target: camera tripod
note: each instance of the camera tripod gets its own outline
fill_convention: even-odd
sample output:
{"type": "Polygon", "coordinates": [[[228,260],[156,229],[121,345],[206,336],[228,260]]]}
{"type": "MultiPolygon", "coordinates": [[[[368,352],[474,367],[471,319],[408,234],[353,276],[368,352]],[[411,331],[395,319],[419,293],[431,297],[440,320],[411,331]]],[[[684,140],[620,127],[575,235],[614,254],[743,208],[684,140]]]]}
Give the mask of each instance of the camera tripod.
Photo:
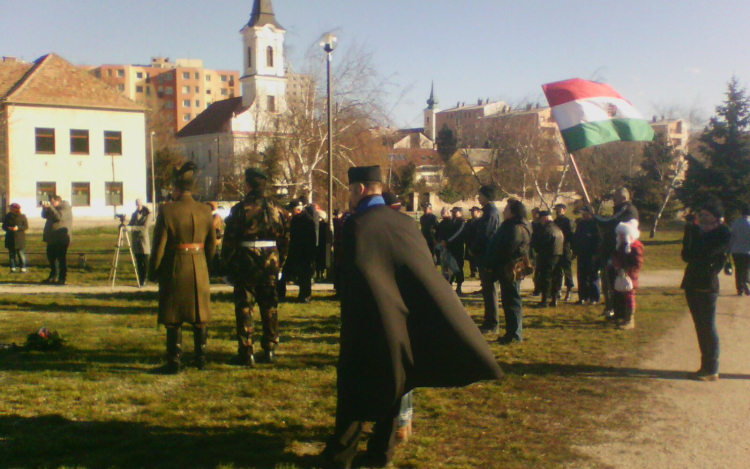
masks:
{"type": "Polygon", "coordinates": [[[114,289],[119,262],[120,252],[123,245],[123,239],[126,240],[129,253],[134,268],[137,285],[139,289],[141,285],[137,266],[131,243],[131,239],[127,231],[127,226],[122,222],[119,227],[119,236],[110,272],[109,279],[110,286],[114,289]]]}

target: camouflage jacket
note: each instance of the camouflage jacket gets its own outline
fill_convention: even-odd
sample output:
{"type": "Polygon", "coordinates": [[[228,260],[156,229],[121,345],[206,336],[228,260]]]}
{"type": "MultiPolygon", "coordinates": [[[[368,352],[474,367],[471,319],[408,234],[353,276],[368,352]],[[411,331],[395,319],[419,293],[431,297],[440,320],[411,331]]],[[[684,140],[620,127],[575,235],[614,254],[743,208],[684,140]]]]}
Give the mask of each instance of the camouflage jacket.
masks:
{"type": "Polygon", "coordinates": [[[223,241],[221,257],[225,272],[231,276],[246,276],[252,274],[249,270],[261,270],[270,275],[279,272],[287,255],[289,242],[289,230],[290,214],[269,198],[261,197],[254,197],[247,195],[244,200],[233,206],[227,219],[223,241]],[[242,247],[242,243],[247,241],[276,241],[277,249],[242,247]]]}

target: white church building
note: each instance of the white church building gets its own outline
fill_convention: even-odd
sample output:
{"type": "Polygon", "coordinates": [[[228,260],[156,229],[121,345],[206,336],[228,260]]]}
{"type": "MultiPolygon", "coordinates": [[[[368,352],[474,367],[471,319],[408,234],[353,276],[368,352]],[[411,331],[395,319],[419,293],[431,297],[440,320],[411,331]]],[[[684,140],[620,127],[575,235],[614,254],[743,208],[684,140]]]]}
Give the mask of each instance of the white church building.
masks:
{"type": "Polygon", "coordinates": [[[177,144],[182,155],[187,159],[195,162],[200,170],[198,178],[200,197],[209,200],[218,200],[222,180],[229,177],[228,172],[238,173],[247,164],[238,157],[251,151],[261,152],[266,148],[270,139],[276,132],[278,118],[287,112],[287,87],[289,78],[286,74],[284,54],[285,29],[276,21],[271,0],[255,0],[250,20],[241,30],[243,41],[243,67],[241,75],[242,96],[215,102],[177,133],[177,144]]]}

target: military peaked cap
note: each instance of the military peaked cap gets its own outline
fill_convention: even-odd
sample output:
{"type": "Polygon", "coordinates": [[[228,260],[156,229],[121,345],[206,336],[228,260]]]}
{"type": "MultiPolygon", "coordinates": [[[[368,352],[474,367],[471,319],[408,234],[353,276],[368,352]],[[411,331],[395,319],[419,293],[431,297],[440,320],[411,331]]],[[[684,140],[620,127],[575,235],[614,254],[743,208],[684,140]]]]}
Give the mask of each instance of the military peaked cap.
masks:
{"type": "Polygon", "coordinates": [[[463,208],[461,207],[454,207],[450,210],[454,213],[457,212],[463,213],[463,208]]]}
{"type": "Polygon", "coordinates": [[[179,169],[175,168],[173,171],[173,181],[175,186],[183,190],[189,190],[193,187],[195,180],[194,173],[197,167],[191,160],[183,165],[179,169]]]}
{"type": "Polygon", "coordinates": [[[479,189],[479,193],[483,195],[489,199],[490,201],[494,201],[496,198],[496,194],[497,190],[494,186],[486,185],[484,186],[483,186],[479,189]]]}
{"type": "Polygon", "coordinates": [[[392,192],[384,192],[382,195],[386,204],[387,205],[391,206],[392,205],[396,205],[396,204],[400,205],[401,203],[396,194],[392,192]]]}
{"type": "Polygon", "coordinates": [[[349,168],[348,172],[349,184],[372,182],[382,182],[381,170],[379,164],[374,166],[367,166],[353,167],[349,168]]]}
{"type": "Polygon", "coordinates": [[[539,212],[539,217],[551,216],[551,212],[547,210],[544,210],[539,212]]]}
{"type": "Polygon", "coordinates": [[[563,203],[561,203],[554,206],[555,209],[567,209],[567,205],[563,203]]]}
{"type": "Polygon", "coordinates": [[[248,168],[245,172],[245,180],[247,183],[251,183],[256,180],[260,179],[263,180],[267,180],[267,176],[262,170],[255,168],[248,168]]]}

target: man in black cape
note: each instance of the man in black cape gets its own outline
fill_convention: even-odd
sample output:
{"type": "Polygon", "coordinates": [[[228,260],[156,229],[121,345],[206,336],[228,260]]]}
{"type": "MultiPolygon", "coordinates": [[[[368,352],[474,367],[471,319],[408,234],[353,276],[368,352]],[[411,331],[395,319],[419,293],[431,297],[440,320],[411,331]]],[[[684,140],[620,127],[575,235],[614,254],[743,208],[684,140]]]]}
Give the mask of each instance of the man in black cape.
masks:
{"type": "Polygon", "coordinates": [[[290,237],[288,255],[284,264],[281,278],[277,284],[277,291],[280,301],[286,301],[286,285],[289,280],[295,281],[299,286],[298,303],[310,303],[312,291],[312,278],[315,265],[317,228],[312,217],[306,209],[302,201],[297,198],[289,205],[289,209],[293,215],[290,224],[290,237]]]}
{"type": "Polygon", "coordinates": [[[423,236],[410,217],[390,209],[383,200],[380,167],[353,167],[349,171],[350,204],[354,212],[344,226],[344,273],[342,281],[340,354],[337,370],[337,387],[338,395],[335,430],[323,453],[324,466],[331,468],[349,468],[356,452],[364,421],[376,421],[365,458],[371,467],[384,467],[393,457],[397,419],[402,395],[417,387],[447,387],[464,386],[478,381],[498,379],[503,375],[486,342],[449,285],[436,270],[423,236]]]}

